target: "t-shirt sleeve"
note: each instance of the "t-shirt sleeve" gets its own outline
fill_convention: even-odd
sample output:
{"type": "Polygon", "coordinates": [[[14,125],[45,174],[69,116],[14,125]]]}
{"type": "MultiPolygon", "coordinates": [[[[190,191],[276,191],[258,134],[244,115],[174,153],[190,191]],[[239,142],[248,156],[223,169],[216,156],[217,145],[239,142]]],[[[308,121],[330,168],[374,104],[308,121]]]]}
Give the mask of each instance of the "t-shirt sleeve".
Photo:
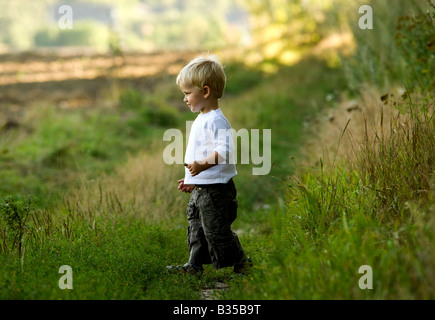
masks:
{"type": "Polygon", "coordinates": [[[224,158],[226,163],[229,163],[233,150],[233,137],[231,128],[229,124],[226,120],[221,118],[217,118],[213,123],[214,145],[214,151],[218,153],[222,158],[224,158]]]}

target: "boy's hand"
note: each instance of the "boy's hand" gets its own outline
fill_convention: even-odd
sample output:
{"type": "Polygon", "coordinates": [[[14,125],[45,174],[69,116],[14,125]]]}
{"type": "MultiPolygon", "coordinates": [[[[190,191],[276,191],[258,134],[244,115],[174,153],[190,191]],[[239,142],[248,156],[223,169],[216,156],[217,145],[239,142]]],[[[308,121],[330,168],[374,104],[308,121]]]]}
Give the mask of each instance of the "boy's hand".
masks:
{"type": "Polygon", "coordinates": [[[222,158],[215,150],[215,152],[206,158],[202,160],[198,161],[200,162],[195,161],[192,163],[188,164],[184,163],[185,167],[187,167],[190,172],[192,177],[197,175],[203,171],[204,171],[220,163],[226,159],[222,158]]]}
{"type": "Polygon", "coordinates": [[[204,165],[199,163],[196,161],[193,162],[195,163],[189,164],[186,166],[190,172],[192,177],[197,175],[203,171],[205,170],[204,165]]]}
{"type": "Polygon", "coordinates": [[[184,182],[184,178],[179,180],[178,179],[179,184],[178,189],[183,192],[187,193],[191,193],[195,187],[195,185],[185,185],[184,182]]]}

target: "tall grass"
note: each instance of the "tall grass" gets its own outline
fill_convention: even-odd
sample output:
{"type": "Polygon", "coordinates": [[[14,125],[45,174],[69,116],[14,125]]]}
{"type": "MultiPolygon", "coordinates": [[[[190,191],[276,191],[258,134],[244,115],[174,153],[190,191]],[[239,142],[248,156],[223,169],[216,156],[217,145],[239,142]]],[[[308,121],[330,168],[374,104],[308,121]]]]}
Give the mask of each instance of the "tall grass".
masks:
{"type": "MultiPolygon", "coordinates": [[[[224,298],[283,299],[434,299],[435,292],[431,284],[435,275],[435,226],[433,216],[435,205],[434,178],[434,103],[433,88],[426,79],[426,72],[409,73],[410,64],[419,66],[421,55],[406,56],[400,43],[395,43],[394,32],[380,32],[379,28],[396,29],[396,19],[402,14],[413,16],[409,6],[389,8],[386,2],[372,1],[376,18],[374,25],[379,32],[369,33],[354,29],[358,45],[356,54],[344,62],[344,72],[349,82],[350,96],[357,98],[349,101],[346,94],[341,94],[341,102],[337,108],[323,111],[317,119],[318,124],[311,132],[313,137],[306,142],[305,158],[293,177],[283,182],[286,187],[286,210],[275,210],[271,221],[273,233],[270,238],[261,238],[262,247],[267,249],[267,256],[259,256],[259,264],[255,276],[259,281],[242,280],[233,282],[234,290],[226,294],[224,298]],[[359,287],[359,268],[364,265],[372,266],[373,273],[373,289],[364,289],[359,287]],[[389,43],[394,46],[388,50],[379,50],[389,43]],[[408,57],[414,57],[406,63],[402,64],[408,57]],[[409,78],[403,79],[402,74],[407,74],[409,78]]],[[[425,32],[406,35],[418,44],[426,43],[425,32]]],[[[430,61],[434,57],[427,46],[423,55],[430,61]]],[[[416,3],[406,2],[414,9],[416,3]]]]}
{"type": "Polygon", "coordinates": [[[148,223],[165,221],[169,225],[173,225],[174,220],[179,222],[179,219],[184,217],[186,197],[181,192],[177,192],[177,180],[184,176],[184,167],[170,166],[165,164],[162,159],[163,151],[156,146],[151,153],[140,154],[129,158],[125,164],[117,168],[114,173],[102,175],[96,180],[83,179],[77,188],[71,188],[64,198],[66,206],[77,214],[89,212],[95,217],[107,215],[112,217],[121,216],[133,217],[148,223]]]}
{"type": "Polygon", "coordinates": [[[433,100],[420,99],[419,102],[410,101],[407,105],[407,113],[398,112],[393,118],[384,119],[381,112],[379,131],[375,131],[373,139],[369,138],[367,126],[365,129],[364,140],[361,144],[362,151],[357,158],[356,166],[364,179],[366,185],[376,192],[379,206],[374,209],[379,210],[379,215],[385,213],[395,215],[400,214],[407,200],[427,199],[434,178],[433,174],[435,149],[434,130],[434,115],[433,100]]]}
{"type": "MultiPolygon", "coordinates": [[[[434,153],[433,96],[422,104],[413,100],[412,107],[421,106],[427,112],[411,113],[397,112],[388,119],[392,122],[385,128],[387,120],[381,116],[371,126],[363,127],[360,137],[349,136],[350,144],[343,158],[338,159],[334,156],[320,160],[320,166],[316,169],[304,167],[299,169],[296,176],[284,182],[287,186],[287,210],[275,211],[272,218],[273,233],[271,238],[261,238],[262,246],[269,249],[267,257],[260,257],[260,265],[256,272],[257,281],[240,280],[232,283],[236,289],[223,297],[228,298],[279,299],[433,299],[435,292],[430,284],[435,275],[434,204],[434,153]],[[373,273],[373,290],[361,289],[358,282],[361,276],[358,269],[364,265],[372,266],[373,273]]],[[[336,141],[345,138],[350,125],[342,130],[336,141]]],[[[402,106],[411,107],[411,102],[402,102],[402,106]]],[[[331,154],[336,150],[336,144],[332,144],[331,154]]]]}

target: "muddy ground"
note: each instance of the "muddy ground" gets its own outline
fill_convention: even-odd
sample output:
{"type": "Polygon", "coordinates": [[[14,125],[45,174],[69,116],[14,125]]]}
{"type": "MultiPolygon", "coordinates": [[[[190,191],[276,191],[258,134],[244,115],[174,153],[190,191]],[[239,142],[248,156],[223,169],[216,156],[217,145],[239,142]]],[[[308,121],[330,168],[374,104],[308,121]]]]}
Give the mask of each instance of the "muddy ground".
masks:
{"type": "Polygon", "coordinates": [[[40,103],[48,103],[57,105],[63,108],[90,107],[110,97],[112,88],[121,89],[125,87],[131,87],[143,92],[148,92],[161,81],[176,75],[186,63],[194,57],[193,53],[186,52],[182,53],[167,52],[153,53],[126,53],[116,56],[108,54],[59,52],[29,52],[25,53],[0,55],[0,111],[17,111],[31,104],[40,103]]]}

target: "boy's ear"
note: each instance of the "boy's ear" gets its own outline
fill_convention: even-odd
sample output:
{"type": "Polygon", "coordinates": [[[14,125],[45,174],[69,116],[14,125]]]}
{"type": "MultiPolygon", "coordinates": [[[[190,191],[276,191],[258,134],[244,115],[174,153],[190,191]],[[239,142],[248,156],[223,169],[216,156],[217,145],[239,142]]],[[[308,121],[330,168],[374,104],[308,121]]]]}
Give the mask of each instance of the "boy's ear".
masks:
{"type": "Polygon", "coordinates": [[[210,96],[211,92],[211,90],[209,86],[204,86],[203,89],[204,94],[204,98],[206,99],[210,96]]]}

